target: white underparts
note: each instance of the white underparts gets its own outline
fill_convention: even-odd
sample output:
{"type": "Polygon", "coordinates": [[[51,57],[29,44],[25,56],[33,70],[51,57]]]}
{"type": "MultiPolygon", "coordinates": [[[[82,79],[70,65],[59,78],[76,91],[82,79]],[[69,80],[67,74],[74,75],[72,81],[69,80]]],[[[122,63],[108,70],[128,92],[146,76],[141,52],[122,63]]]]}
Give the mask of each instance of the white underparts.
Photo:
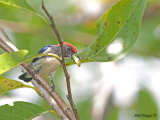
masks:
{"type": "Polygon", "coordinates": [[[53,57],[43,57],[45,58],[41,58],[34,63],[32,63],[32,65],[37,71],[39,68],[39,73],[43,76],[45,77],[54,72],[58,69],[60,65],[60,61],[53,57]]]}

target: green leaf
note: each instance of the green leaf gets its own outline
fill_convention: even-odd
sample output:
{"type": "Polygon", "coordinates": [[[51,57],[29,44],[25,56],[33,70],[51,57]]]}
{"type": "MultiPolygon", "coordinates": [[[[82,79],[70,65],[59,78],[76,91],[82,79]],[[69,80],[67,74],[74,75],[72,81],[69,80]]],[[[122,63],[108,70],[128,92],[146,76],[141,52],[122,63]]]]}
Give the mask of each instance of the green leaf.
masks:
{"type": "Polygon", "coordinates": [[[46,18],[36,11],[28,4],[27,0],[0,0],[0,3],[14,7],[22,9],[26,11],[28,11],[38,16],[42,19],[48,24],[48,22],[46,18]]]}
{"type": "Polygon", "coordinates": [[[24,62],[24,57],[27,55],[28,51],[26,50],[22,50],[15,52],[5,53],[1,55],[0,56],[0,74],[4,74],[2,73],[6,72],[11,69],[19,65],[23,62],[24,62]]]}
{"type": "Polygon", "coordinates": [[[98,34],[96,40],[87,48],[82,52],[80,53],[81,61],[84,62],[89,62],[93,61],[104,62],[115,60],[120,58],[126,54],[131,48],[134,44],[137,39],[139,32],[142,18],[147,1],[148,0],[121,0],[113,6],[106,12],[104,13],[97,23],[98,34]]]}
{"type": "Polygon", "coordinates": [[[14,105],[13,106],[9,106],[8,104],[1,106],[0,107],[0,120],[25,120],[23,119],[27,120],[30,120],[38,116],[47,112],[48,112],[48,111],[39,106],[38,105],[26,102],[14,102],[14,105]]]}
{"type": "Polygon", "coordinates": [[[0,95],[9,91],[12,90],[19,88],[27,87],[30,88],[34,89],[37,93],[38,92],[35,88],[28,85],[26,85],[21,82],[14,80],[10,80],[12,79],[5,78],[1,76],[0,77],[0,95]]]}
{"type": "Polygon", "coordinates": [[[14,51],[9,53],[5,53],[1,55],[0,56],[0,74],[2,74],[15,67],[23,63],[24,62],[40,56],[52,56],[58,59],[59,61],[60,59],[60,57],[54,54],[50,53],[42,54],[35,55],[28,57],[24,57],[27,55],[28,51],[26,50],[21,50],[17,51],[16,52],[14,51]]]}

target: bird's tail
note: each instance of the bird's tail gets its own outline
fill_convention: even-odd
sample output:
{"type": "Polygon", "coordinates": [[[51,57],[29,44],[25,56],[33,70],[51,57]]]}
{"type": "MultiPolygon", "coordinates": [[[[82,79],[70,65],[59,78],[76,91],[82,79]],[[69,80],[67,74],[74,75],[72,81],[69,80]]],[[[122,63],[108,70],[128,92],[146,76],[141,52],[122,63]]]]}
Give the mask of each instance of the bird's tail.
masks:
{"type": "Polygon", "coordinates": [[[19,79],[23,80],[25,82],[30,82],[32,79],[32,77],[26,72],[24,73],[23,74],[19,76],[19,79]]]}

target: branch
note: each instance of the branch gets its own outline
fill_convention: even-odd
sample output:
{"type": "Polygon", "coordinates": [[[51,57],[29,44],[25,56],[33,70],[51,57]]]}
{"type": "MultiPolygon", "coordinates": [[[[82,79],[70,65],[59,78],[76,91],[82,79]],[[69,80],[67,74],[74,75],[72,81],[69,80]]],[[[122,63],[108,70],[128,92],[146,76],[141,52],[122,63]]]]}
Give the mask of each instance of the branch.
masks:
{"type": "Polygon", "coordinates": [[[50,95],[41,85],[37,84],[38,83],[34,80],[31,81],[34,86],[39,92],[41,96],[42,97],[46,100],[53,110],[55,110],[59,115],[62,120],[68,120],[68,119],[62,111],[55,101],[50,95]]]}
{"type": "Polygon", "coordinates": [[[65,74],[67,87],[68,93],[67,97],[73,110],[74,114],[76,118],[76,120],[80,120],[77,110],[77,109],[73,101],[72,96],[70,84],[70,75],[68,74],[64,60],[64,54],[63,50],[64,52],[63,47],[63,40],[60,35],[57,29],[53,18],[48,12],[44,5],[44,3],[42,0],[42,6],[41,6],[44,11],[48,17],[51,23],[50,25],[52,29],[56,35],[57,38],[59,42],[61,51],[62,59],[61,63],[63,68],[64,74],[65,74]]]}
{"type": "MultiPolygon", "coordinates": [[[[43,88],[47,93],[48,94],[53,98],[61,109],[68,119],[73,120],[75,119],[75,116],[74,115],[70,109],[61,97],[60,97],[56,91],[51,92],[52,89],[49,83],[40,75],[36,73],[34,68],[26,62],[22,63],[21,66],[23,66],[26,70],[33,78],[36,82],[37,83],[41,86],[43,87],[43,88]]],[[[15,51],[8,45],[7,45],[0,37],[0,46],[3,50],[7,52],[10,52],[15,51]]]]}

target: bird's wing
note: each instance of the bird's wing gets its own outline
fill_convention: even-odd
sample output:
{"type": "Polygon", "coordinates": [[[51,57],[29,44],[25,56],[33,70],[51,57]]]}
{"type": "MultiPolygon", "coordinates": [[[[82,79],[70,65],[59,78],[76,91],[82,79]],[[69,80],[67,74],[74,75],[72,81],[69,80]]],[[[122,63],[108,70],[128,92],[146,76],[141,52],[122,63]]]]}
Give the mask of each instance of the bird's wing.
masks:
{"type": "MultiPolygon", "coordinates": [[[[47,45],[43,47],[38,53],[38,54],[41,53],[53,53],[55,50],[54,51],[55,45],[47,45]]],[[[45,57],[46,56],[43,56],[35,58],[32,60],[32,63],[36,62],[39,58],[45,57]]]]}

